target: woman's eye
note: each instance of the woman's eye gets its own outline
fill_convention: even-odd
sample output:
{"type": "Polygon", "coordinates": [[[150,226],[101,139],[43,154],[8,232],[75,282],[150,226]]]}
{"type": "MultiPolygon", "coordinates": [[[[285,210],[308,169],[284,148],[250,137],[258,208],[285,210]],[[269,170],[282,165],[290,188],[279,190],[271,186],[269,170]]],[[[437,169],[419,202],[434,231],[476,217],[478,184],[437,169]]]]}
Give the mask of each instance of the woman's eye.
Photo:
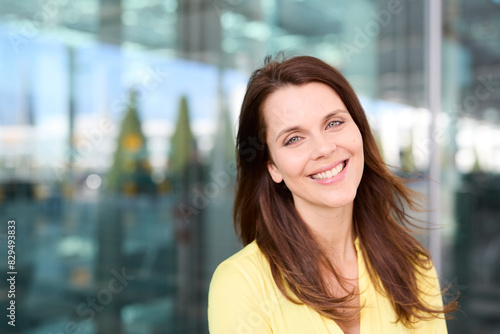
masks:
{"type": "Polygon", "coordinates": [[[299,137],[295,137],[291,138],[291,139],[287,141],[285,145],[293,144],[297,142],[299,139],[299,137]]]}
{"type": "Polygon", "coordinates": [[[328,125],[328,127],[335,127],[340,125],[343,123],[340,121],[331,121],[328,125]]]}

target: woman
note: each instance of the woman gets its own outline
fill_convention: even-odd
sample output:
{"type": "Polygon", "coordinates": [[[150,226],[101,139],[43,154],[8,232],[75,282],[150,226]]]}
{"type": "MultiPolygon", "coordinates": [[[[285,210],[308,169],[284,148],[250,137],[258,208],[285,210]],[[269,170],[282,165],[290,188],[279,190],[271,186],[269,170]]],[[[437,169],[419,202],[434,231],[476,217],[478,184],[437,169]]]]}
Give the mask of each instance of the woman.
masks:
{"type": "Polygon", "coordinates": [[[443,306],[438,280],[428,252],[406,229],[410,222],[405,207],[415,208],[414,193],[389,171],[382,159],[357,96],[345,78],[335,69],[316,58],[303,56],[285,60],[271,60],[268,56],[264,67],[254,72],[248,85],[241,112],[237,140],[238,177],[234,213],[235,227],[245,248],[219,265],[210,284],[208,315],[210,334],[251,333],[309,334],[316,333],[447,333],[444,314],[456,309],[456,302],[443,306]]]}

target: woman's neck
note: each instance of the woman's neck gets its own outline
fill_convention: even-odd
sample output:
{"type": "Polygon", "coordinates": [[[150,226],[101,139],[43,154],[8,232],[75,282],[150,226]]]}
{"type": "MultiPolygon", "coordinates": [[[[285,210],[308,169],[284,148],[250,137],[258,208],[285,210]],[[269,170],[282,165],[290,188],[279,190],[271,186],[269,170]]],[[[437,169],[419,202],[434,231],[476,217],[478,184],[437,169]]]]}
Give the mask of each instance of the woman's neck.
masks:
{"type": "Polygon", "coordinates": [[[327,253],[331,259],[340,264],[353,261],[356,257],[356,253],[354,245],[355,234],[353,230],[353,204],[339,208],[331,208],[304,206],[296,205],[296,208],[302,218],[315,235],[320,245],[327,253]]]}

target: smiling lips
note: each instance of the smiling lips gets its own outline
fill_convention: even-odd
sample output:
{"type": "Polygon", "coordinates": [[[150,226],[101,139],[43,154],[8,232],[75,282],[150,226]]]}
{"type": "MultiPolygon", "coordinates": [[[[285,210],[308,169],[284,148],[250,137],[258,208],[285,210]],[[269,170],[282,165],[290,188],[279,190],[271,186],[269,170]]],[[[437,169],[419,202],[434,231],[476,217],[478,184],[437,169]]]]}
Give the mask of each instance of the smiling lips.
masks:
{"type": "Polygon", "coordinates": [[[335,167],[330,170],[323,172],[311,175],[312,178],[316,180],[322,180],[331,178],[335,176],[340,173],[344,169],[346,165],[346,161],[343,161],[343,162],[339,164],[335,167]]]}

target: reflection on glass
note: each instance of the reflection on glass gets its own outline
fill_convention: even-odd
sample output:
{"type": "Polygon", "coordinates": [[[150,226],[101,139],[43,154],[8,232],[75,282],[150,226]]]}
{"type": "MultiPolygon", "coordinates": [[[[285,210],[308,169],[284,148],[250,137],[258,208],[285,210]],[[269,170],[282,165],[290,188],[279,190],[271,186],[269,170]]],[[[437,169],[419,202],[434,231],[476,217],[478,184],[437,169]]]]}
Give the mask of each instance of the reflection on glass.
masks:
{"type": "MultiPolygon", "coordinates": [[[[441,147],[443,250],[442,281],[462,290],[465,316],[448,323],[449,333],[494,332],[500,330],[499,231],[498,211],[500,159],[499,28],[500,7],[496,1],[444,1],[443,56],[443,108],[436,133],[429,133],[430,118],[426,93],[427,18],[423,1],[261,1],[223,0],[144,1],[122,0],[65,1],[6,0],[0,4],[0,234],[0,245],[7,244],[7,219],[16,219],[16,299],[17,329],[24,333],[206,333],[206,295],[210,278],[216,265],[240,248],[232,227],[232,207],[236,170],[234,162],[234,128],[250,71],[261,66],[264,55],[284,50],[291,54],[311,54],[339,68],[354,86],[366,110],[387,164],[423,173],[423,181],[414,186],[425,193],[431,140],[441,147]]],[[[0,256],[0,268],[6,272],[7,256],[0,256]]],[[[0,304],[5,311],[10,299],[1,295],[0,304]]],[[[13,329],[4,321],[0,323],[1,333],[13,329]]],[[[426,243],[426,233],[419,237],[426,243]]]]}

